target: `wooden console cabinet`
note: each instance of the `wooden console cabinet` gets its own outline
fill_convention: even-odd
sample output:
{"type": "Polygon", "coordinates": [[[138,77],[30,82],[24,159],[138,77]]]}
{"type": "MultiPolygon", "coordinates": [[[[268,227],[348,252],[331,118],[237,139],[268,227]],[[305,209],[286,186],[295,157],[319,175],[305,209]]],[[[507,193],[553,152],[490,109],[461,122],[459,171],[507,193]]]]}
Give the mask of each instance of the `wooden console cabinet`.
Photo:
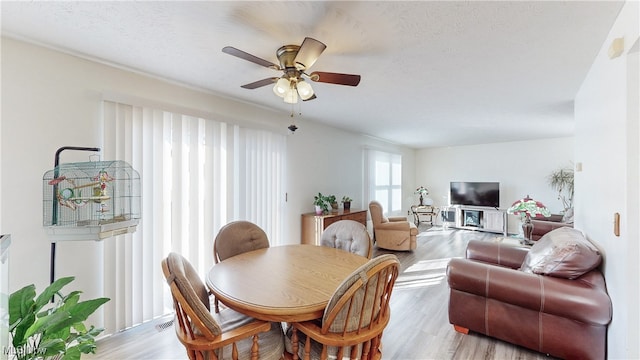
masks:
{"type": "Polygon", "coordinates": [[[366,228],[367,220],[367,210],[361,210],[355,209],[347,210],[339,209],[323,215],[316,215],[315,212],[302,214],[301,233],[301,240],[302,244],[307,244],[320,245],[322,233],[326,227],[335,222],[342,220],[353,220],[362,223],[366,228]]]}

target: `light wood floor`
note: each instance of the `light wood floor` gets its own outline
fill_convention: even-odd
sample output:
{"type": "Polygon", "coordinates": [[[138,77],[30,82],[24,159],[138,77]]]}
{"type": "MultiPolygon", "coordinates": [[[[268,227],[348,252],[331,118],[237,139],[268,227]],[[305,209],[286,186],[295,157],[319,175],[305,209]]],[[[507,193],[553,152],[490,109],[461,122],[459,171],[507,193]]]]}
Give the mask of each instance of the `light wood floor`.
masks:
{"type": "MultiPolygon", "coordinates": [[[[548,356],[478,334],[463,335],[454,331],[448,320],[448,289],[445,272],[448,260],[453,257],[463,257],[467,242],[472,239],[489,240],[496,234],[459,230],[447,230],[420,224],[417,249],[412,252],[393,252],[400,260],[402,269],[393,292],[391,301],[392,313],[391,319],[383,335],[383,359],[550,359],[548,356]]],[[[134,328],[98,341],[98,349],[95,355],[82,357],[86,359],[187,359],[184,349],[177,339],[172,326],[163,331],[157,330],[158,326],[172,318],[166,317],[134,328]]],[[[380,249],[375,249],[374,256],[390,252],[380,249]]]]}

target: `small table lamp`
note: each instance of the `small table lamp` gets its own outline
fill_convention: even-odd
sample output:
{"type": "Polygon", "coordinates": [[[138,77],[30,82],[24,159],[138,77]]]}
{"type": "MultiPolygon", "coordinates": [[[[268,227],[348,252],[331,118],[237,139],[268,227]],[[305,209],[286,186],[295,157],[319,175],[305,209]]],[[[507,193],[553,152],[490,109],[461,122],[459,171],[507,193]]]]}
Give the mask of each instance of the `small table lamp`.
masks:
{"type": "MultiPolygon", "coordinates": [[[[419,186],[414,193],[420,195],[419,198],[420,202],[419,206],[423,206],[425,205],[424,200],[426,198],[423,198],[429,194],[429,193],[428,189],[422,186],[419,186]]],[[[431,204],[425,204],[428,205],[433,205],[431,204]]]]}
{"type": "Polygon", "coordinates": [[[520,199],[513,203],[511,207],[507,209],[507,213],[517,215],[525,214],[522,225],[525,240],[525,244],[530,245],[533,243],[532,238],[532,234],[534,226],[531,221],[531,217],[548,217],[552,214],[541,202],[531,199],[528,194],[524,199],[520,199]]]}

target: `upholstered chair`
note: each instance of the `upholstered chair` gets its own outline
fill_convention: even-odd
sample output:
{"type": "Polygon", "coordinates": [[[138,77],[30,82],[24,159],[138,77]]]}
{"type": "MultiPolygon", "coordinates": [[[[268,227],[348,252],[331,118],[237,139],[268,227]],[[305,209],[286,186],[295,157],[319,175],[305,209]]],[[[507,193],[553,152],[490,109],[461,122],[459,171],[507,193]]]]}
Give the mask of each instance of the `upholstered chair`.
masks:
{"type": "Polygon", "coordinates": [[[270,247],[268,238],[265,232],[258,226],[250,221],[234,221],[227,224],[220,229],[214,241],[214,246],[213,250],[215,263],[236,255],[254,250],[270,247]]]}
{"type": "MultiPolygon", "coordinates": [[[[223,260],[236,255],[258,249],[267,248],[270,246],[268,238],[265,232],[257,225],[251,222],[242,220],[240,221],[234,221],[227,224],[220,229],[215,239],[213,248],[214,262],[217,263],[223,260]]],[[[219,312],[219,302],[217,298],[214,301],[215,312],[219,312]]]]}
{"type": "Polygon", "coordinates": [[[321,245],[324,246],[336,248],[360,255],[371,259],[373,252],[373,243],[368,231],[364,225],[356,221],[350,220],[341,220],[331,224],[323,231],[321,239],[321,245]]]}
{"type": "Polygon", "coordinates": [[[185,346],[189,359],[281,359],[284,353],[284,335],[280,324],[261,321],[236,312],[230,309],[224,309],[219,313],[211,314],[210,309],[209,295],[205,286],[193,267],[185,258],[176,253],[170,253],[167,258],[162,261],[162,267],[165,278],[170,287],[175,309],[175,326],[176,334],[181,343],[185,346]]]}
{"type": "Polygon", "coordinates": [[[418,229],[414,223],[407,220],[406,217],[399,216],[393,217],[388,217],[384,216],[384,212],[381,204],[377,201],[370,201],[369,206],[370,215],[373,225],[375,244],[380,248],[391,250],[414,250],[416,247],[416,237],[418,233],[418,229]]]}
{"type": "Polygon", "coordinates": [[[394,254],[385,254],[372,259],[357,269],[339,285],[330,300],[321,319],[292,324],[285,340],[287,350],[291,355],[295,354],[304,360],[315,359],[379,359],[383,356],[381,340],[383,332],[390,319],[390,310],[389,303],[393,287],[399,271],[399,262],[394,254]]]}

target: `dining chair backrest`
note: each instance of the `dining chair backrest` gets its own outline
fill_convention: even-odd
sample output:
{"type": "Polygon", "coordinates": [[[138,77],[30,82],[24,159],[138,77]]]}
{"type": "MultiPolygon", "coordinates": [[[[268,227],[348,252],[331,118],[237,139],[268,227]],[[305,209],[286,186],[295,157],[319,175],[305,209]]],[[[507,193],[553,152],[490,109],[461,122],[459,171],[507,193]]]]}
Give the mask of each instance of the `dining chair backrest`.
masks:
{"type": "Polygon", "coordinates": [[[360,255],[371,259],[373,252],[373,242],[365,226],[359,222],[352,220],[340,220],[329,225],[323,232],[321,238],[321,245],[324,246],[336,248],[360,255]]]}
{"type": "Polygon", "coordinates": [[[396,256],[392,254],[385,254],[370,260],[356,270],[338,286],[326,307],[323,318],[323,332],[340,333],[344,334],[354,331],[362,331],[366,328],[374,326],[388,320],[388,307],[390,298],[399,270],[399,262],[396,256]]]}
{"type": "Polygon", "coordinates": [[[214,259],[215,263],[236,255],[246,252],[259,249],[266,248],[270,246],[268,238],[265,232],[257,225],[251,222],[242,220],[231,222],[222,227],[218,233],[214,241],[214,259]]]}
{"type": "Polygon", "coordinates": [[[208,291],[192,265],[182,255],[172,252],[162,262],[162,267],[165,278],[171,289],[171,292],[174,299],[174,307],[176,311],[177,324],[175,325],[180,327],[180,331],[193,340],[196,334],[212,339],[221,333],[221,329],[211,315],[210,310],[210,304],[208,291]]]}
{"type": "Polygon", "coordinates": [[[381,340],[383,331],[390,319],[390,310],[389,303],[393,287],[399,272],[399,262],[396,256],[392,254],[386,254],[374,258],[370,260],[355,271],[341,283],[334,293],[324,311],[321,326],[312,321],[293,324],[295,330],[304,333],[299,347],[293,342],[293,353],[297,352],[303,359],[310,359],[315,358],[360,359],[381,358],[381,340]]]}
{"type": "Polygon", "coordinates": [[[170,288],[174,304],[176,334],[181,343],[185,346],[189,359],[242,359],[246,358],[275,359],[280,359],[284,351],[283,333],[280,325],[254,319],[227,308],[224,313],[214,315],[210,311],[210,303],[207,289],[191,264],[179,254],[171,253],[162,262],[163,273],[170,288]]]}

